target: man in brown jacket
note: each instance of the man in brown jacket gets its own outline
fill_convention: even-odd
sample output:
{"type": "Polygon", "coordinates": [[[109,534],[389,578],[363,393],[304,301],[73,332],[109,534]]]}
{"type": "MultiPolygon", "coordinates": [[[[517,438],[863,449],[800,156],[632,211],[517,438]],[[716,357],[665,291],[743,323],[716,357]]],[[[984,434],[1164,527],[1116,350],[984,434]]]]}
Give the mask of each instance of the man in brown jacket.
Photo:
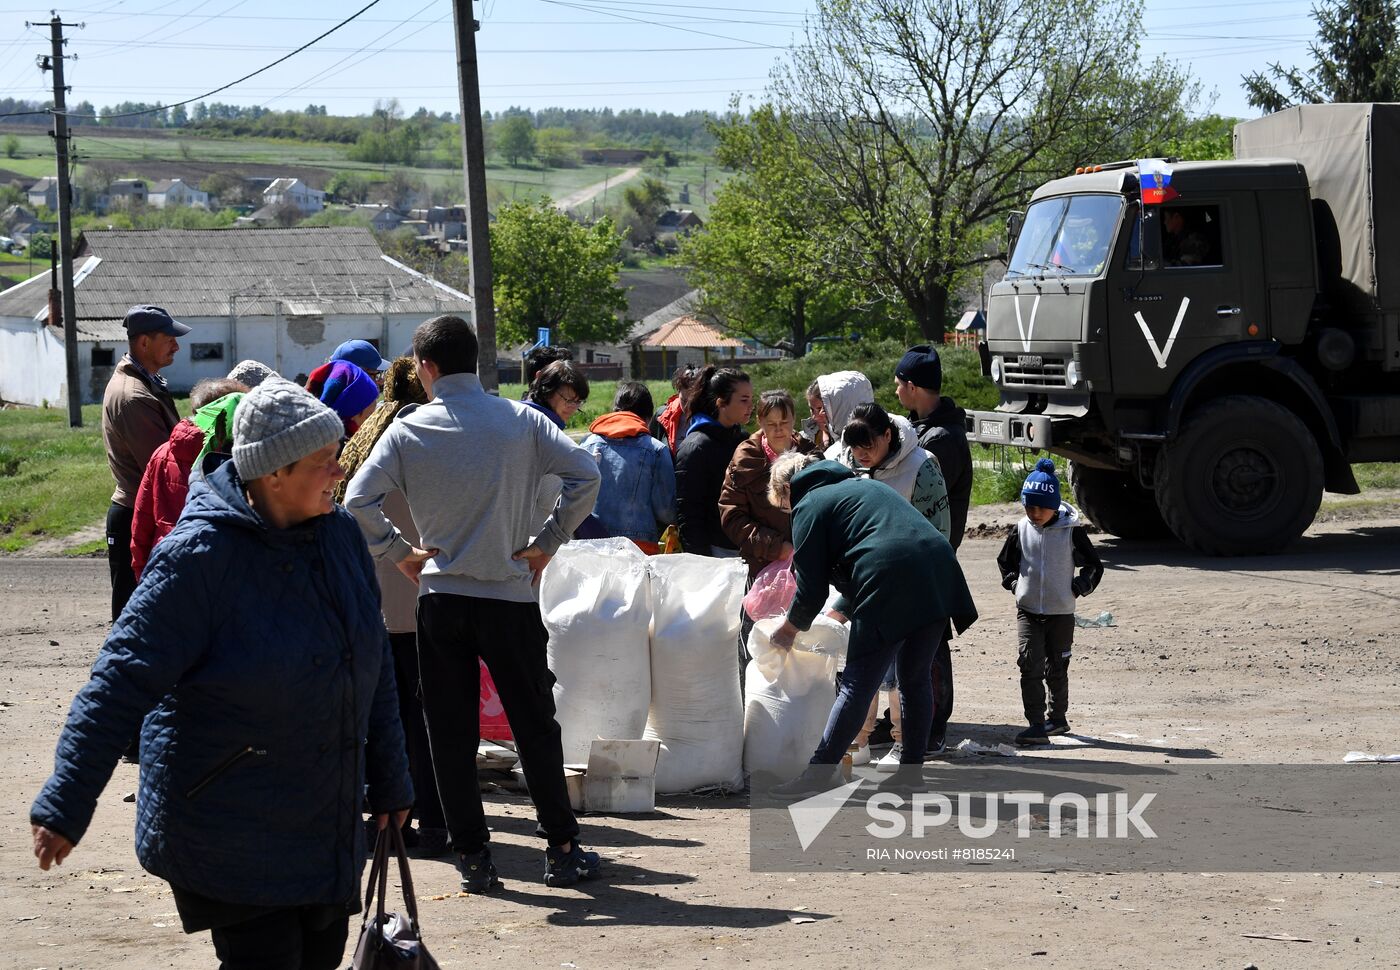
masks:
{"type": "Polygon", "coordinates": [[[112,618],[114,622],[137,586],[130,553],[133,510],[142,475],[153,452],[167,441],[180,416],[159,370],[171,365],[179,348],[178,337],[188,334],[191,328],[173,320],[166,310],[153,306],[134,306],[127,312],[123,324],[128,334],[128,353],[120,360],[104,392],[102,422],[104,445],[116,486],[106,520],[106,540],[112,588],[112,618]]]}

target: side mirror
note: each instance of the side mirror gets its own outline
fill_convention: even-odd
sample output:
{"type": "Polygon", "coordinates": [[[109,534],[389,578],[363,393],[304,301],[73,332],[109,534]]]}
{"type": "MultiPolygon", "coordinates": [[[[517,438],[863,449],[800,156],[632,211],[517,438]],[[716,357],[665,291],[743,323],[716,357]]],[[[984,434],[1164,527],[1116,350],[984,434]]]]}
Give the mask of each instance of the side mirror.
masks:
{"type": "Polygon", "coordinates": [[[1016,241],[1023,227],[1025,219],[1025,213],[1021,211],[1013,211],[1008,214],[1006,226],[1007,236],[1006,257],[1008,261],[1014,249],[1016,241]]]}

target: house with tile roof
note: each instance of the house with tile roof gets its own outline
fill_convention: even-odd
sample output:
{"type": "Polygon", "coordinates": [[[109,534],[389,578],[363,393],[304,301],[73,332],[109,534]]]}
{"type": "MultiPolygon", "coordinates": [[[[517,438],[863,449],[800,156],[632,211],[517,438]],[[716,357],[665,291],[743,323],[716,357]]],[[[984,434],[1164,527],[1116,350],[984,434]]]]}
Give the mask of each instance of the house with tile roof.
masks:
{"type": "MultiPolygon", "coordinates": [[[[367,339],[389,357],[406,352],[415,326],[432,316],[448,312],[471,318],[471,298],[384,255],[369,230],[357,227],[188,230],[93,230],[79,238],[74,264],[81,389],[84,401],[99,401],[113,368],[127,348],[122,320],[129,306],[157,304],[191,327],[171,367],[161,371],[176,392],[186,391],[201,378],[223,376],[239,359],[258,359],[289,378],[316,368],[343,340],[367,339]]],[[[0,400],[33,405],[63,401],[67,395],[62,322],[49,319],[49,275],[47,271],[0,293],[0,400]]]]}

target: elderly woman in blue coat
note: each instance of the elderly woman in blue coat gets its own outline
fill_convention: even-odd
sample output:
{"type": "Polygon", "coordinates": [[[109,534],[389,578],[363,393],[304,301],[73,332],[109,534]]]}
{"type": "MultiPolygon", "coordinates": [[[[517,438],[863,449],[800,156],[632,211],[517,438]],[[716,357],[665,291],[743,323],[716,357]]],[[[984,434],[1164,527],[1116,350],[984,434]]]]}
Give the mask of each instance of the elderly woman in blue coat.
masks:
{"type": "Polygon", "coordinates": [[[374,568],[354,519],[333,503],[343,426],[336,413],[290,382],[272,378],[247,395],[235,413],[233,459],[192,487],[184,513],[172,533],[158,546],[74,702],[58,743],[54,771],[31,807],[35,854],[42,869],[62,863],[87,830],[101,793],[133,731],[141,730],[141,778],[137,801],[136,849],[143,868],[169,882],[186,932],[208,931],[225,970],[330,970],[341,963],[368,846],[360,815],[365,795],[382,828],[393,814],[401,821],[412,799],[388,638],[381,619],[374,568]]]}

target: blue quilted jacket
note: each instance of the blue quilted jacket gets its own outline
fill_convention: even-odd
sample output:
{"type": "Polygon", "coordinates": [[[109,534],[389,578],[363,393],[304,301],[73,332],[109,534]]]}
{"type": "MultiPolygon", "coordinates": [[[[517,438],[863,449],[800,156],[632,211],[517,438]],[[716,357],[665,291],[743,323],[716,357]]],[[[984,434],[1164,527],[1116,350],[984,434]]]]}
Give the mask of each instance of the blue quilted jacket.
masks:
{"type": "Polygon", "coordinates": [[[342,508],[285,531],[269,527],[248,505],[231,461],[194,486],[176,528],[157,546],[138,587],[101,649],[88,681],[75,698],[56,750],[54,771],[31,807],[31,819],[77,842],[84,835],[103,789],[128,741],[141,726],[141,775],[136,824],[137,857],[148,871],[182,888],[225,902],[272,906],[346,903],[356,898],[367,847],[360,819],[364,795],[377,813],[410,806],[413,801],[390,654],[373,567],[358,526],[342,508]]]}

